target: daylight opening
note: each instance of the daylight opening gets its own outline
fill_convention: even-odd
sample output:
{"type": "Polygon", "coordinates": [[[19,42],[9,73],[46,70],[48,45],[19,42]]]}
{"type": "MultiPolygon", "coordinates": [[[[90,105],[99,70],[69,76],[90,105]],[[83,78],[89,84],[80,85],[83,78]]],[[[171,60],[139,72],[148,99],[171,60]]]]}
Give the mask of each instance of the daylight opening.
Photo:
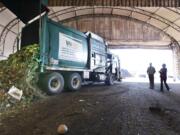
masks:
{"type": "Polygon", "coordinates": [[[174,80],[173,62],[173,58],[172,51],[170,50],[164,50],[146,49],[111,49],[111,52],[119,56],[121,63],[121,70],[122,76],[124,81],[129,81],[144,82],[148,82],[148,79],[147,72],[146,72],[150,62],[152,63],[156,70],[155,77],[155,82],[159,82],[159,71],[163,63],[164,63],[167,65],[168,73],[168,80],[173,82],[174,80]]]}

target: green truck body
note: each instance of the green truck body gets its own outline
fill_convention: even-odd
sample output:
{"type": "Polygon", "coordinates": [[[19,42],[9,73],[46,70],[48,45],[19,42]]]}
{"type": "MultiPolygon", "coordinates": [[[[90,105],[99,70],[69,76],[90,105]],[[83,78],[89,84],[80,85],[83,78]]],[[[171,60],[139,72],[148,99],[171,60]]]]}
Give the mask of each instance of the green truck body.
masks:
{"type": "Polygon", "coordinates": [[[69,70],[69,69],[74,70],[78,69],[79,71],[82,70],[82,71],[87,70],[95,70],[93,69],[100,67],[98,66],[105,67],[106,65],[106,60],[107,46],[102,38],[90,32],[84,33],[78,31],[74,29],[66,27],[51,20],[47,19],[45,45],[43,43],[43,47],[45,51],[41,56],[43,56],[45,60],[44,63],[45,69],[69,70]]]}
{"type": "Polygon", "coordinates": [[[46,36],[46,42],[45,47],[44,45],[46,51],[44,56],[42,57],[46,57],[45,60],[45,66],[49,68],[51,67],[56,68],[71,68],[84,69],[88,69],[88,62],[87,64],[88,58],[88,44],[86,39],[87,37],[82,33],[78,31],[71,29],[52,21],[48,19],[47,21],[46,36]]]}

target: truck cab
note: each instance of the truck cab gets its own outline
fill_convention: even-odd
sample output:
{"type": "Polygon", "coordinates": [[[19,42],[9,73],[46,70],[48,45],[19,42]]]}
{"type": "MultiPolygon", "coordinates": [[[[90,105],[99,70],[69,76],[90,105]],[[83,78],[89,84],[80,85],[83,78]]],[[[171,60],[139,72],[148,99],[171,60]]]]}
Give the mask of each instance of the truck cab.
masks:
{"type": "Polygon", "coordinates": [[[121,81],[121,77],[120,66],[120,61],[118,56],[111,53],[107,53],[107,64],[106,73],[107,77],[105,82],[106,84],[111,85],[113,84],[115,80],[121,81]]]}

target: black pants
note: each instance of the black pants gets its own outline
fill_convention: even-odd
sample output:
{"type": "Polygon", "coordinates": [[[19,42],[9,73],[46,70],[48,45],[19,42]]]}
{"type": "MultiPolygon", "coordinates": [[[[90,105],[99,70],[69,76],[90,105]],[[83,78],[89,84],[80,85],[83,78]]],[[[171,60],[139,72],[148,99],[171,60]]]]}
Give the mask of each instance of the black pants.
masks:
{"type": "Polygon", "coordinates": [[[150,88],[153,89],[154,89],[154,75],[153,74],[149,74],[149,80],[150,88]]]}
{"type": "Polygon", "coordinates": [[[169,90],[169,87],[167,83],[166,82],[167,78],[162,78],[161,76],[161,91],[163,91],[163,82],[164,82],[166,89],[169,90]]]}

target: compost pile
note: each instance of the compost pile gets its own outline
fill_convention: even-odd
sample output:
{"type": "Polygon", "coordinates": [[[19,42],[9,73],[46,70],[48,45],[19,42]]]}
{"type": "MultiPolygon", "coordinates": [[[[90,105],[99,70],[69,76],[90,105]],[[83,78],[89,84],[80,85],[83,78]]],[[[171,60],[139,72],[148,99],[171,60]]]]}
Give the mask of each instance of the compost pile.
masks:
{"type": "Polygon", "coordinates": [[[38,74],[39,60],[39,46],[36,44],[32,45],[30,45],[21,49],[21,50],[16,52],[15,54],[11,54],[7,60],[0,61],[0,112],[8,109],[11,108],[23,105],[24,106],[28,105],[28,104],[37,99],[44,97],[44,93],[37,87],[38,74]],[[9,89],[13,86],[23,91],[23,93],[22,97],[20,101],[14,100],[8,93],[9,89]]]}

